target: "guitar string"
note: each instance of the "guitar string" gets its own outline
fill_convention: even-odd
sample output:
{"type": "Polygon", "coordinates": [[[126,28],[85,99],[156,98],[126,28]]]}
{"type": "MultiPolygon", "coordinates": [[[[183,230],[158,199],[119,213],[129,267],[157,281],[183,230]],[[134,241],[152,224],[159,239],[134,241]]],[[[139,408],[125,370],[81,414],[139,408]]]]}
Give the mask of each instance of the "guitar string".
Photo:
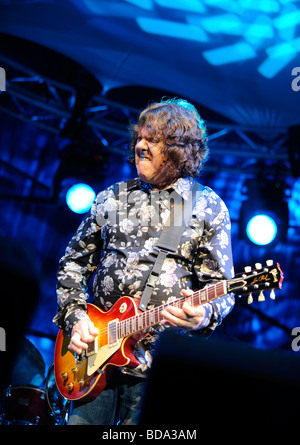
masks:
{"type": "MultiPolygon", "coordinates": [[[[122,338],[125,336],[144,330],[161,321],[157,316],[159,317],[162,310],[167,307],[172,306],[176,306],[180,307],[184,301],[194,301],[196,297],[198,304],[203,304],[221,296],[223,294],[217,295],[217,290],[223,290],[223,283],[222,281],[212,286],[210,286],[204,289],[194,292],[191,296],[178,299],[161,306],[152,309],[144,313],[137,314],[124,320],[117,322],[113,328],[115,337],[122,338]],[[129,323],[129,333],[125,332],[128,328],[129,323]],[[201,298],[205,294],[206,294],[206,298],[201,298]],[[124,332],[124,335],[118,335],[123,332],[124,332]],[[136,327],[132,330],[132,325],[136,327]],[[198,301],[198,296],[200,296],[200,300],[198,301]],[[139,329],[135,328],[140,325],[139,329]],[[152,321],[154,317],[154,324],[152,321]],[[137,322],[141,319],[140,323],[137,322]],[[216,288],[220,287],[220,289],[216,288]]],[[[107,339],[107,334],[109,330],[109,327],[105,327],[100,331],[98,336],[107,339]]],[[[232,283],[236,283],[243,280],[243,277],[236,277],[228,281],[232,283]]],[[[258,275],[254,274],[246,277],[248,279],[258,275]]],[[[268,288],[269,291],[272,288],[268,288]]]]}
{"type": "MultiPolygon", "coordinates": [[[[180,307],[185,301],[199,302],[201,305],[214,299],[222,295],[217,295],[217,291],[222,290],[223,292],[223,282],[219,282],[214,285],[201,290],[195,291],[192,295],[187,297],[183,297],[160,306],[152,309],[144,313],[137,314],[124,320],[117,322],[113,327],[115,333],[115,337],[118,337],[118,333],[117,331],[121,332],[126,330],[126,324],[133,324],[133,323],[129,321],[135,319],[134,323],[135,327],[136,326],[142,325],[140,329],[136,329],[134,332],[130,332],[131,334],[145,329],[152,326],[147,324],[147,316],[149,320],[154,317],[155,321],[157,319],[155,317],[160,316],[161,311],[166,308],[170,306],[176,306],[180,307]],[[138,323],[138,319],[142,320],[141,323],[138,323]],[[204,293],[206,298],[200,298],[204,296],[204,293]]],[[[97,337],[101,337],[106,339],[109,331],[112,327],[107,327],[101,329],[97,337]]],[[[159,320],[153,324],[159,323],[159,320]]]]}
{"type": "MultiPolygon", "coordinates": [[[[106,341],[109,330],[111,330],[116,339],[126,337],[125,330],[126,332],[129,324],[129,331],[128,335],[141,331],[161,321],[159,317],[162,310],[167,307],[172,306],[179,306],[185,301],[191,301],[194,303],[195,299],[200,297],[199,302],[200,305],[213,300],[221,296],[223,294],[217,295],[217,291],[223,291],[223,281],[221,281],[212,286],[197,291],[188,297],[183,297],[158,307],[152,309],[144,313],[136,314],[133,316],[115,323],[114,326],[106,327],[101,329],[97,338],[105,338],[106,341]],[[132,333],[132,325],[136,327],[132,333]],[[155,322],[153,323],[149,320],[153,320],[154,317],[155,322]],[[121,332],[124,332],[124,336],[120,335],[121,332]],[[136,326],[142,326],[137,330],[136,326]],[[156,320],[158,316],[158,320],[156,320]]],[[[244,276],[232,278],[226,282],[236,283],[243,280],[244,276]]],[[[251,278],[251,275],[247,275],[247,279],[251,278]]],[[[257,276],[253,274],[252,277],[257,276]]]]}

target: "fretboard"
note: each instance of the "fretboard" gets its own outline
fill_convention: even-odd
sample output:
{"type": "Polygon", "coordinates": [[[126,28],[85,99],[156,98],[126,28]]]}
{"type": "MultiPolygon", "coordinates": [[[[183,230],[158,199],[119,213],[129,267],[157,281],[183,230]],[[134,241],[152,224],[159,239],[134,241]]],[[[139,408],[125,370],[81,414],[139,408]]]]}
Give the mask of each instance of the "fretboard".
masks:
{"type": "Polygon", "coordinates": [[[222,281],[195,292],[190,297],[182,297],[155,308],[146,311],[117,323],[116,330],[116,334],[118,339],[135,334],[140,331],[144,330],[161,322],[163,318],[161,312],[168,307],[173,306],[181,309],[185,301],[189,303],[193,307],[205,304],[222,296],[227,294],[227,287],[226,280],[222,280],[222,281]]]}

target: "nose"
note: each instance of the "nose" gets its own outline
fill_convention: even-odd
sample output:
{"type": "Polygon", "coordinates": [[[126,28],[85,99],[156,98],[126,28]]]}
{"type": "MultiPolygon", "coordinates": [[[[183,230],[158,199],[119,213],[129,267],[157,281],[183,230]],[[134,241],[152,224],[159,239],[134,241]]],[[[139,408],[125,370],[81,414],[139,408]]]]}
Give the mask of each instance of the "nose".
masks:
{"type": "Polygon", "coordinates": [[[148,151],[148,146],[147,142],[145,138],[143,138],[138,140],[135,147],[141,151],[146,152],[148,151]]]}

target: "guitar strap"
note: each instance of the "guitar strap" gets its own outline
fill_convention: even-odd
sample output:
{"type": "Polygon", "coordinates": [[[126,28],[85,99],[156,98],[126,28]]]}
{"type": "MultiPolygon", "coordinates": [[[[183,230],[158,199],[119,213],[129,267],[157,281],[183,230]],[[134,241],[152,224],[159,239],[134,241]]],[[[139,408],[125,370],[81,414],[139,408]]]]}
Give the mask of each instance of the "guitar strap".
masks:
{"type": "MultiPolygon", "coordinates": [[[[178,246],[187,224],[192,216],[192,213],[185,215],[183,208],[183,198],[177,193],[175,193],[174,205],[167,222],[161,233],[158,243],[156,245],[156,249],[158,253],[156,260],[147,281],[139,304],[139,308],[141,311],[145,311],[151,298],[154,289],[158,281],[163,264],[168,255],[172,254],[176,254],[178,246]],[[178,219],[180,216],[180,222],[178,219]]],[[[202,185],[195,181],[192,188],[192,201],[191,212],[193,211],[196,199],[196,191],[199,191],[203,189],[202,185]]]]}

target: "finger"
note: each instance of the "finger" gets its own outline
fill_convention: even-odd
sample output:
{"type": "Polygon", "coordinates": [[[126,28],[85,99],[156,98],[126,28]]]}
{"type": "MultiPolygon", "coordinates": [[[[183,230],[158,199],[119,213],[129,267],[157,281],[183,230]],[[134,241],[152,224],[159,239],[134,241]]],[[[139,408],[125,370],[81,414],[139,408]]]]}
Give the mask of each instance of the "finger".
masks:
{"type": "MultiPolygon", "coordinates": [[[[82,325],[80,331],[78,331],[81,337],[81,340],[88,343],[92,342],[98,334],[98,331],[91,322],[90,323],[82,325]]],[[[76,329],[75,332],[77,332],[76,329]]]]}
{"type": "Polygon", "coordinates": [[[164,311],[162,311],[162,313],[164,317],[171,325],[180,327],[184,328],[191,327],[192,325],[189,319],[187,319],[182,310],[179,315],[178,317],[176,314],[172,313],[175,308],[172,308],[170,312],[168,307],[168,310],[164,311]]]}
{"type": "Polygon", "coordinates": [[[88,347],[88,343],[83,340],[81,336],[80,332],[75,332],[72,336],[71,338],[70,345],[78,349],[87,349],[88,347]]]}
{"type": "Polygon", "coordinates": [[[165,310],[164,309],[161,313],[161,314],[163,317],[162,321],[161,319],[161,324],[168,324],[172,326],[173,326],[177,325],[173,322],[172,322],[170,317],[171,317],[169,313],[165,310]]]}
{"type": "Polygon", "coordinates": [[[82,353],[82,349],[77,347],[71,342],[70,343],[68,346],[68,348],[69,350],[78,354],[81,354],[82,353]]]}
{"type": "Polygon", "coordinates": [[[181,318],[184,314],[182,309],[174,306],[169,306],[161,312],[163,312],[169,314],[171,314],[177,317],[181,318]]]}
{"type": "Polygon", "coordinates": [[[205,315],[205,310],[202,305],[198,306],[191,306],[189,303],[185,302],[184,301],[182,308],[186,315],[190,317],[201,317],[205,315]]]}
{"type": "Polygon", "coordinates": [[[89,330],[90,334],[94,337],[98,335],[99,335],[99,331],[97,327],[95,327],[95,325],[91,322],[90,321],[89,330]]]}
{"type": "Polygon", "coordinates": [[[185,296],[191,296],[194,292],[190,289],[185,289],[181,291],[181,294],[185,296]]]}

